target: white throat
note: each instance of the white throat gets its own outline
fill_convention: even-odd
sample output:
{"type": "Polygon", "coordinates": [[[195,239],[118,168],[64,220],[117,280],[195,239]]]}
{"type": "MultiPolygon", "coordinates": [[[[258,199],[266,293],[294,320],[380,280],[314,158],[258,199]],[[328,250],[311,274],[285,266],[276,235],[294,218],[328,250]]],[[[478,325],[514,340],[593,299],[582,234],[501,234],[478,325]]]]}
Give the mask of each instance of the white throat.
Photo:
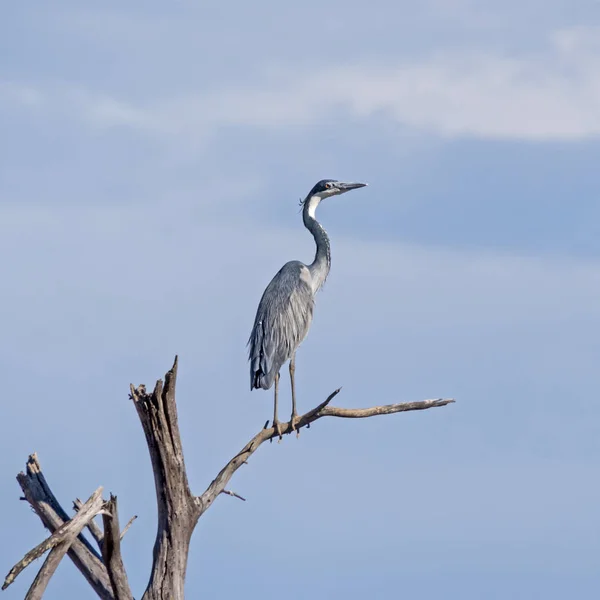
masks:
{"type": "Polygon", "coordinates": [[[314,195],[309,198],[308,203],[308,211],[307,209],[308,214],[311,218],[315,219],[316,209],[321,201],[322,197],[317,194],[314,195]]]}

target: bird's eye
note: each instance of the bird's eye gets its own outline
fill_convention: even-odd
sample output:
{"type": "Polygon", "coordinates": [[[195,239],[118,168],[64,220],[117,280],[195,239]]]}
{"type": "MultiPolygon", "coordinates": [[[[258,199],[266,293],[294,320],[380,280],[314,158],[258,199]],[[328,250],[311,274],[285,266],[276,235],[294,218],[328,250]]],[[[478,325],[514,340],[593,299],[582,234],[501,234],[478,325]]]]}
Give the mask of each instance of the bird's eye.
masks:
{"type": "Polygon", "coordinates": [[[332,184],[330,183],[326,183],[325,185],[326,189],[330,189],[332,188],[332,184]]]}

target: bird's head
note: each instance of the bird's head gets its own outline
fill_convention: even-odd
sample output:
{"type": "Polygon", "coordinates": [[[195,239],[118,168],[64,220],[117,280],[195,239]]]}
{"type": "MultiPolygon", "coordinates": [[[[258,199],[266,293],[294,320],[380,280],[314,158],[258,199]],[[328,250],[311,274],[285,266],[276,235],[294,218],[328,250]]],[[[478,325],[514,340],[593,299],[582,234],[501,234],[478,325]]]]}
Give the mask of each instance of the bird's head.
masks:
{"type": "Polygon", "coordinates": [[[307,209],[310,216],[314,218],[314,212],[319,203],[324,199],[333,196],[340,195],[352,190],[367,186],[367,183],[361,183],[343,182],[331,179],[323,179],[315,184],[305,199],[301,204],[307,209]]]}

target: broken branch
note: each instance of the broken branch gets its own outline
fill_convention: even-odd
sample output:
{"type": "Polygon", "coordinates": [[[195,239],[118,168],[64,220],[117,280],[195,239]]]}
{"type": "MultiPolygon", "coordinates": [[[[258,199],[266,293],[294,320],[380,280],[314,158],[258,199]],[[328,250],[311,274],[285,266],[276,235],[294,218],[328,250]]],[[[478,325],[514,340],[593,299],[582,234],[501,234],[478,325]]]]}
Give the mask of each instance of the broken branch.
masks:
{"type": "Polygon", "coordinates": [[[176,356],[172,369],[166,374],[164,383],[159,379],[150,395],[144,386],[130,387],[131,395],[144,431],[154,474],[158,513],[158,526],[154,549],[152,571],[148,586],[142,600],[165,600],[164,590],[169,590],[169,600],[184,600],[184,583],[191,536],[200,515],[195,499],[189,488],[178,424],[175,390],[178,360],[176,356]]]}
{"type": "MultiPolygon", "coordinates": [[[[28,457],[25,472],[17,474],[17,480],[28,502],[38,515],[44,525],[50,532],[54,532],[71,519],[52,492],[44,476],[36,452],[28,457]]],[[[80,534],[71,545],[68,550],[69,557],[84,576],[99,597],[103,600],[114,600],[109,578],[100,556],[88,541],[80,534]]]]}
{"type": "Polygon", "coordinates": [[[35,579],[27,595],[28,600],[40,599],[50,579],[64,555],[88,522],[101,511],[103,506],[102,493],[102,487],[99,487],[86,502],[75,516],[56,530],[52,535],[29,552],[11,569],[4,582],[2,590],[6,589],[29,564],[49,550],[52,550],[35,579]]]}
{"type": "Polygon", "coordinates": [[[114,594],[115,600],[132,600],[132,596],[122,558],[120,548],[120,531],[117,507],[117,498],[111,494],[110,499],[105,505],[105,513],[103,514],[104,534],[104,540],[102,546],[102,553],[105,566],[106,566],[114,594]]]}

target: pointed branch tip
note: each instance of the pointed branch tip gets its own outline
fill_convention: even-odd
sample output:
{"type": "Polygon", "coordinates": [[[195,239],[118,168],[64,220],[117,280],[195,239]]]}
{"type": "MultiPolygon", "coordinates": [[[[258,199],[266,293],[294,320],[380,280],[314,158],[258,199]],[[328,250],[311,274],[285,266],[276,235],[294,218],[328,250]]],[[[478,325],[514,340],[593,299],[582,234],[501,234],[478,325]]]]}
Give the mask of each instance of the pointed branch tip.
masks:
{"type": "Polygon", "coordinates": [[[135,520],[138,518],[137,515],[134,515],[128,522],[123,530],[120,535],[120,539],[122,540],[124,536],[127,532],[135,520]]]}
{"type": "Polygon", "coordinates": [[[246,499],[235,492],[223,489],[220,493],[221,493],[240,499],[240,500],[245,502],[247,500],[246,499]]]}

